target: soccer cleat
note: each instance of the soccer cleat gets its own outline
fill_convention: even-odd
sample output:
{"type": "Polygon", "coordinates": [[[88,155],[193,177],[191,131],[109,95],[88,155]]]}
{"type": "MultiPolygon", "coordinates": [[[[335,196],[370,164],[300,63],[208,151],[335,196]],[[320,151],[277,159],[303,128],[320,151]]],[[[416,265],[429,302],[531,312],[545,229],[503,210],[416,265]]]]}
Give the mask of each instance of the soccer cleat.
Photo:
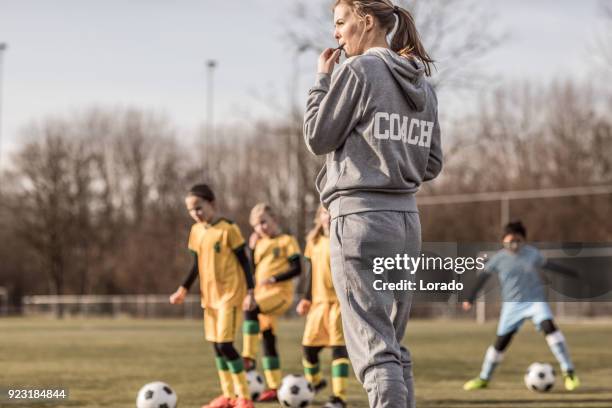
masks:
{"type": "Polygon", "coordinates": [[[256,368],[256,362],[254,359],[247,357],[243,357],[243,361],[244,371],[246,372],[257,369],[256,368]]]}
{"type": "Polygon", "coordinates": [[[214,399],[207,404],[202,406],[202,408],[233,408],[235,402],[231,399],[222,395],[214,399]]]}
{"type": "Polygon", "coordinates": [[[257,402],[277,402],[278,400],[277,394],[277,390],[273,389],[269,389],[262,392],[262,393],[257,400],[257,402]]]}
{"type": "Polygon", "coordinates": [[[340,398],[336,396],[331,396],[328,402],[325,403],[324,408],[346,408],[346,402],[340,398]]]}
{"type": "Polygon", "coordinates": [[[316,385],[313,385],[314,391],[316,395],[318,393],[327,386],[327,382],[325,379],[321,379],[316,385]]]}
{"type": "Polygon", "coordinates": [[[254,404],[252,400],[246,398],[240,397],[236,399],[234,403],[233,408],[254,408],[254,404]]]}
{"type": "Polygon", "coordinates": [[[573,373],[567,372],[563,374],[564,380],[564,385],[566,390],[571,391],[575,390],[576,389],[580,386],[580,381],[576,375],[573,373]]]}
{"type": "Polygon", "coordinates": [[[484,380],[480,378],[475,378],[463,384],[463,389],[467,391],[486,388],[488,385],[489,380],[484,380]]]}

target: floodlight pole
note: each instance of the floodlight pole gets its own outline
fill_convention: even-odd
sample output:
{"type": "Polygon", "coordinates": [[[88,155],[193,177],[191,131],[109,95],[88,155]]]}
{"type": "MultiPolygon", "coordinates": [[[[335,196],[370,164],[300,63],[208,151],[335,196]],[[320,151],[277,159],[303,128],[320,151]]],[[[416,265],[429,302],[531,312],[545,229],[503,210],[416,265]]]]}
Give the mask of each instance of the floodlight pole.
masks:
{"type": "Polygon", "coordinates": [[[209,147],[215,142],[213,117],[214,115],[214,71],[217,66],[217,60],[206,60],[207,76],[207,89],[206,94],[207,104],[206,126],[204,139],[202,172],[205,180],[209,180],[207,172],[212,167],[209,162],[212,156],[209,151],[209,147]]]}

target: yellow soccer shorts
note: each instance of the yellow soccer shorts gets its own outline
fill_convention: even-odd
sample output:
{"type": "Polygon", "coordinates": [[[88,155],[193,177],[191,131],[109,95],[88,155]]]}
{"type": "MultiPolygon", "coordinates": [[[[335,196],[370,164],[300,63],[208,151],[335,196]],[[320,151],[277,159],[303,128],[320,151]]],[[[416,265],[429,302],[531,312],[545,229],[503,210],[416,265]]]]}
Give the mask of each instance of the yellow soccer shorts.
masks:
{"type": "Polygon", "coordinates": [[[255,300],[259,308],[260,312],[258,317],[260,329],[261,332],[271,329],[274,334],[276,331],[277,321],[278,317],[285,313],[291,305],[291,299],[276,292],[264,292],[262,293],[255,293],[255,300]]]}
{"type": "Polygon", "coordinates": [[[205,308],[204,313],[204,323],[205,339],[210,342],[220,343],[233,342],[235,339],[237,331],[242,321],[242,314],[240,309],[236,306],[228,306],[217,309],[213,308],[205,308]]]}
{"type": "Polygon", "coordinates": [[[338,302],[328,303],[330,302],[321,302],[319,303],[313,303],[307,315],[305,328],[302,345],[307,346],[319,347],[334,346],[340,346],[345,345],[340,310],[340,306],[338,302]]]}

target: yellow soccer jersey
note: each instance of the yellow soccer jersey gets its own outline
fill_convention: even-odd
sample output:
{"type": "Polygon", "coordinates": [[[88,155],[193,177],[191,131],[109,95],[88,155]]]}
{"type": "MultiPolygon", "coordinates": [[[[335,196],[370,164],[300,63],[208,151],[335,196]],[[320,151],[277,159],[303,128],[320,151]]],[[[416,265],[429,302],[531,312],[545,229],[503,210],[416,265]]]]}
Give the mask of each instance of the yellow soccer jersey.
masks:
{"type": "Polygon", "coordinates": [[[290,261],[300,255],[299,245],[294,237],[286,234],[282,234],[272,238],[261,238],[257,243],[254,250],[255,273],[256,283],[256,293],[276,293],[286,298],[293,298],[293,279],[268,285],[261,285],[261,283],[271,277],[289,271],[290,261]]]}
{"type": "Polygon", "coordinates": [[[315,244],[312,240],[307,243],[304,256],[309,259],[311,263],[312,295],[312,303],[329,302],[338,302],[332,280],[330,260],[330,248],[329,237],[324,236],[320,236],[315,244]]]}
{"type": "Polygon", "coordinates": [[[202,307],[221,308],[241,305],[246,293],[246,279],[242,267],[233,251],[242,246],[245,242],[239,228],[229,220],[220,219],[212,224],[197,223],[192,226],[188,244],[189,249],[197,254],[200,281],[201,301],[202,307]]]}

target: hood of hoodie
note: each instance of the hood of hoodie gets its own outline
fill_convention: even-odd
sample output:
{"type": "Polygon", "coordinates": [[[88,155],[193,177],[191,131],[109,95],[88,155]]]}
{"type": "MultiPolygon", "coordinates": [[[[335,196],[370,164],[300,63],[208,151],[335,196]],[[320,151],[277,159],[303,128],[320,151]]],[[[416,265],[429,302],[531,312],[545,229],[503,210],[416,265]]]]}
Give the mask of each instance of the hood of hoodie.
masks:
{"type": "Polygon", "coordinates": [[[425,108],[427,99],[427,83],[424,79],[424,68],[421,63],[415,60],[410,60],[397,54],[388,48],[376,47],[367,50],[364,55],[372,55],[377,57],[384,61],[391,74],[397,82],[406,98],[416,111],[421,111],[425,108]]]}

